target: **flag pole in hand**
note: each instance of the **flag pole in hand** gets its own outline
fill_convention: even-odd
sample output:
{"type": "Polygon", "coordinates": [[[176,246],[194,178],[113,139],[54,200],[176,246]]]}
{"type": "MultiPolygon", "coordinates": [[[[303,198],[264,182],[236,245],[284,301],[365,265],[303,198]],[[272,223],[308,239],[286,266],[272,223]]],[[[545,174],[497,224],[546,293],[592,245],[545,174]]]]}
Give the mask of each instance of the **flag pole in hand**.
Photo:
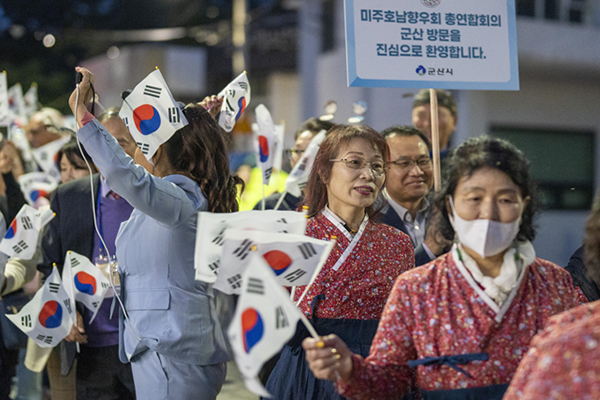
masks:
{"type": "Polygon", "coordinates": [[[432,131],[432,153],[433,157],[434,179],[434,190],[438,193],[441,189],[441,169],[440,154],[439,133],[438,110],[438,104],[436,90],[434,89],[430,89],[431,133],[432,131]]]}

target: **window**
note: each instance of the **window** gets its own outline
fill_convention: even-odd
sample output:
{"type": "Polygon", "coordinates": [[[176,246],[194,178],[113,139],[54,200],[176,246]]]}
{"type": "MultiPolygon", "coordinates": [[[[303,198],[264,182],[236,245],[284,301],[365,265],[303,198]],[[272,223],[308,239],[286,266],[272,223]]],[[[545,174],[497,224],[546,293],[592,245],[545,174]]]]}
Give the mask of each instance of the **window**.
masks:
{"type": "Polygon", "coordinates": [[[533,175],[537,181],[542,208],[554,210],[590,210],[594,195],[595,137],[594,132],[503,127],[496,126],[491,128],[491,135],[508,140],[524,152],[530,161],[533,175]]]}

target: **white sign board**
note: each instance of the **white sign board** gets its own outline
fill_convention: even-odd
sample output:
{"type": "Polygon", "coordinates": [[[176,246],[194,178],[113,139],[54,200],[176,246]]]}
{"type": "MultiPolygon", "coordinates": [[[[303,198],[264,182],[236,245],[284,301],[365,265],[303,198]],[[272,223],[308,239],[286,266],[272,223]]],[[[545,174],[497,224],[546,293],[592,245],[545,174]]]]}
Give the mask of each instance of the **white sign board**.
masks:
{"type": "Polygon", "coordinates": [[[345,0],[346,45],[347,59],[348,85],[358,87],[399,87],[453,89],[519,90],[515,4],[514,0],[485,1],[477,0],[345,0]]]}

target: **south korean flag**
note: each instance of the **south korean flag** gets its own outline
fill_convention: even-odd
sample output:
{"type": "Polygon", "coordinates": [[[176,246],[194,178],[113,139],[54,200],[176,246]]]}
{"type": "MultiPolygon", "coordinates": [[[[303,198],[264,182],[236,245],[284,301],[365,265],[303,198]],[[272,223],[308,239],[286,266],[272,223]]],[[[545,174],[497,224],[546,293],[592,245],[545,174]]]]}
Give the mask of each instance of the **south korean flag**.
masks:
{"type": "Polygon", "coordinates": [[[45,172],[51,176],[56,182],[60,181],[60,172],[57,166],[61,160],[57,160],[59,150],[67,143],[70,141],[70,137],[64,137],[57,140],[55,140],[40,147],[32,149],[31,151],[36,162],[41,168],[45,172]]]}
{"type": "Polygon", "coordinates": [[[0,74],[0,126],[10,126],[9,115],[9,101],[8,96],[7,75],[5,71],[0,74]]]}
{"type": "Polygon", "coordinates": [[[304,153],[290,173],[285,183],[286,191],[296,197],[302,197],[302,191],[306,186],[317,153],[326,136],[326,131],[322,130],[312,139],[304,153]]]}
{"type": "Polygon", "coordinates": [[[134,89],[124,100],[119,114],[145,157],[150,160],[160,145],[168,140],[175,132],[188,124],[187,120],[172,95],[160,71],[156,69],[137,85],[134,89]]]}
{"type": "Polygon", "coordinates": [[[256,123],[252,124],[255,149],[257,158],[257,162],[261,168],[264,185],[268,185],[273,171],[276,145],[277,141],[277,133],[274,122],[268,109],[261,103],[255,110],[256,123]]]}
{"type": "Polygon", "coordinates": [[[25,260],[29,260],[33,258],[38,242],[40,232],[43,227],[53,219],[55,215],[52,210],[48,209],[43,211],[38,211],[28,205],[24,205],[10,225],[5,236],[0,243],[0,251],[11,257],[18,257],[25,260]]]}
{"type": "Polygon", "coordinates": [[[301,235],[292,234],[282,235],[277,233],[234,229],[226,229],[224,243],[219,272],[213,287],[227,294],[240,294],[241,278],[251,259],[249,255],[253,248],[262,257],[275,273],[278,284],[284,286],[294,286],[309,285],[316,277],[325,263],[333,247],[333,243],[301,235]]]}
{"type": "Polygon", "coordinates": [[[40,198],[49,196],[58,186],[58,181],[50,175],[45,172],[32,172],[20,176],[18,180],[22,191],[27,201],[32,207],[36,207],[40,198]]]}
{"type": "Polygon", "coordinates": [[[264,262],[264,258],[254,252],[250,256],[250,264],[243,274],[243,282],[235,313],[228,330],[228,335],[238,368],[244,379],[247,388],[254,393],[264,397],[271,397],[257,379],[257,375],[266,361],[278,353],[285,344],[294,334],[298,321],[302,319],[301,311],[291,301],[287,292],[280,285],[276,279],[272,269],[264,262]]]}
{"type": "Polygon", "coordinates": [[[224,88],[218,95],[218,98],[223,98],[223,101],[218,119],[218,123],[225,131],[230,132],[233,128],[235,124],[243,113],[250,102],[251,96],[251,91],[246,72],[244,71],[224,88]]]}
{"type": "Polygon", "coordinates": [[[199,213],[197,229],[195,257],[196,280],[211,283],[215,282],[219,271],[225,236],[225,231],[229,228],[257,231],[258,230],[270,232],[303,235],[306,228],[306,214],[293,212],[268,210],[264,211],[251,210],[227,214],[203,212],[199,213]]]}
{"type": "Polygon", "coordinates": [[[44,284],[38,291],[31,301],[24,306],[18,314],[5,316],[36,343],[41,347],[54,347],[68,335],[75,320],[75,312],[74,305],[68,295],[63,286],[58,270],[54,266],[53,271],[44,284]]]}
{"type": "Polygon", "coordinates": [[[83,303],[89,309],[94,313],[90,321],[91,324],[95,318],[110,284],[108,280],[99,268],[94,265],[89,259],[84,256],[74,252],[68,251],[65,257],[65,262],[63,270],[63,281],[67,292],[72,300],[83,303]]]}

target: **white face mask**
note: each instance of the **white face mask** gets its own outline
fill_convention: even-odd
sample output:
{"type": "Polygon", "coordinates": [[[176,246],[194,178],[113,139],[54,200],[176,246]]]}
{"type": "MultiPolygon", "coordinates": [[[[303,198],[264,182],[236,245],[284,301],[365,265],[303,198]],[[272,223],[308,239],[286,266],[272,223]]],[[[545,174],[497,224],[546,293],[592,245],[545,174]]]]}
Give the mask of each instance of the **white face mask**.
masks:
{"type": "Polygon", "coordinates": [[[448,197],[453,214],[453,216],[450,221],[458,237],[459,242],[483,257],[487,257],[499,254],[510,247],[517,235],[520,229],[521,217],[510,223],[503,223],[486,219],[478,219],[470,221],[465,220],[458,215],[455,210],[452,197],[448,197]]]}

